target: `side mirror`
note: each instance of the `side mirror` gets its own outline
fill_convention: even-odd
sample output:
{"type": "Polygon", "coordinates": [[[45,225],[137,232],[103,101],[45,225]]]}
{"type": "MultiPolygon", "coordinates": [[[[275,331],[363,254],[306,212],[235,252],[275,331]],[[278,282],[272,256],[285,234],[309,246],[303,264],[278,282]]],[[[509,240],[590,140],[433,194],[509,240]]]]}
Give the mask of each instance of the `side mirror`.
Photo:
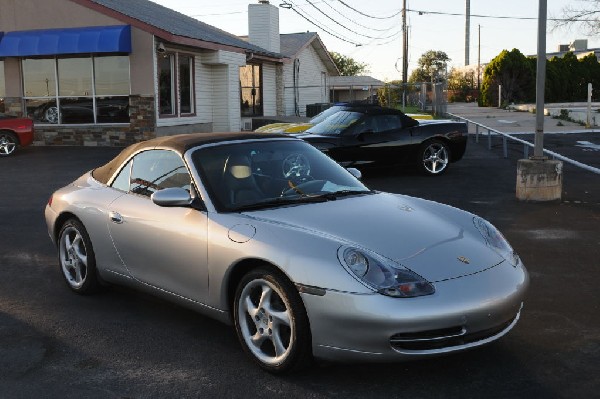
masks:
{"type": "Polygon", "coordinates": [[[346,168],[349,173],[353,175],[356,179],[361,180],[362,176],[362,174],[358,169],[350,167],[351,168],[346,168]]]}
{"type": "Polygon", "coordinates": [[[151,195],[151,199],[153,202],[155,204],[162,207],[177,207],[188,206],[192,204],[192,198],[189,192],[182,188],[176,187],[174,188],[168,188],[160,190],[155,192],[151,195]]]}

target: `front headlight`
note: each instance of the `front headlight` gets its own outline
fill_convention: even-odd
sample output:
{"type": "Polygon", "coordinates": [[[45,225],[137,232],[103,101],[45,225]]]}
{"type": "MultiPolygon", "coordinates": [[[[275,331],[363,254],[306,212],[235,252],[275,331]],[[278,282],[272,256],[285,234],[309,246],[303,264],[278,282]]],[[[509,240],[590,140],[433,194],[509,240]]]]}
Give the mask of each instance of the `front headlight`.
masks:
{"type": "Polygon", "coordinates": [[[395,297],[409,298],[433,294],[436,291],[432,284],[415,273],[403,267],[395,262],[373,252],[347,246],[341,246],[338,251],[338,258],[341,264],[354,276],[359,280],[371,288],[384,295],[395,297]]]}
{"type": "Polygon", "coordinates": [[[474,225],[482,235],[488,245],[493,249],[501,256],[516,267],[520,263],[520,259],[518,255],[504,237],[500,231],[487,221],[479,217],[475,216],[473,220],[474,225]]]}

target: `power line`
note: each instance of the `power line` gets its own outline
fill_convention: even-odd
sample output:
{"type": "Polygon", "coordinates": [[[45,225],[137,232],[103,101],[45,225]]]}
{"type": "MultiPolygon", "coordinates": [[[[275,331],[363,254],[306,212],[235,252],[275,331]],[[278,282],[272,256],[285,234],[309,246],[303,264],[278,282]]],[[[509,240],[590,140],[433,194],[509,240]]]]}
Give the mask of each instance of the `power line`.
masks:
{"type": "Polygon", "coordinates": [[[362,28],[374,31],[381,32],[385,32],[390,30],[391,28],[382,29],[376,28],[371,27],[363,25],[352,19],[348,17],[342,13],[334,7],[327,1],[323,1],[329,8],[345,19],[353,23],[362,28]]]}
{"type": "MultiPolygon", "coordinates": [[[[526,17],[504,16],[487,15],[475,14],[471,14],[470,17],[482,18],[501,19],[524,20],[537,20],[539,17],[526,17]]],[[[463,17],[466,15],[463,13],[455,13],[435,11],[415,10],[411,9],[407,9],[408,12],[418,13],[420,15],[424,15],[428,14],[433,15],[459,16],[463,17]]],[[[548,20],[555,21],[560,21],[583,22],[593,22],[596,20],[586,19],[580,19],[558,18],[548,18],[548,20]]]]}
{"type": "Polygon", "coordinates": [[[388,39],[396,35],[398,34],[396,33],[386,37],[376,37],[360,33],[353,30],[347,27],[331,17],[314,4],[311,0],[306,0],[307,2],[308,3],[320,13],[330,20],[344,29],[357,35],[360,36],[371,39],[380,40],[388,39]]]}
{"type": "Polygon", "coordinates": [[[291,7],[289,8],[293,11],[308,22],[320,29],[326,33],[343,41],[348,43],[353,44],[356,46],[362,46],[362,44],[343,37],[340,34],[334,33],[325,28],[313,21],[308,17],[299,11],[297,6],[292,2],[290,2],[290,4],[296,7],[291,7]]]}
{"type": "Polygon", "coordinates": [[[369,18],[376,19],[389,19],[393,18],[397,16],[401,13],[401,10],[399,10],[395,13],[392,15],[384,17],[375,16],[367,14],[349,5],[343,1],[342,0],[338,0],[341,4],[354,11],[359,14],[369,18]]]}

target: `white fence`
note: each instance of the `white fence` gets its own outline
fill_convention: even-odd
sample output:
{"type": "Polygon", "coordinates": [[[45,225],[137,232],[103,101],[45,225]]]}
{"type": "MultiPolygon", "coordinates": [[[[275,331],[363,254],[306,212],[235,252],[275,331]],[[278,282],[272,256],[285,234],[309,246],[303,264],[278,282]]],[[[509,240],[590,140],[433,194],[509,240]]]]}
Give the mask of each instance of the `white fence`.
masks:
{"type": "MultiPolygon", "coordinates": [[[[455,119],[461,120],[467,123],[467,129],[470,123],[475,126],[475,140],[478,144],[480,135],[484,135],[479,130],[487,131],[487,146],[490,151],[492,148],[492,136],[495,135],[501,136],[502,139],[503,153],[504,158],[508,158],[508,140],[509,140],[523,144],[524,152],[524,158],[529,158],[529,149],[534,147],[534,144],[524,140],[515,137],[511,135],[486,126],[457,115],[450,113],[445,114],[455,119]]],[[[600,175],[600,169],[568,158],[562,155],[543,148],[543,152],[554,159],[558,159],[562,161],[591,172],[600,175]]]]}

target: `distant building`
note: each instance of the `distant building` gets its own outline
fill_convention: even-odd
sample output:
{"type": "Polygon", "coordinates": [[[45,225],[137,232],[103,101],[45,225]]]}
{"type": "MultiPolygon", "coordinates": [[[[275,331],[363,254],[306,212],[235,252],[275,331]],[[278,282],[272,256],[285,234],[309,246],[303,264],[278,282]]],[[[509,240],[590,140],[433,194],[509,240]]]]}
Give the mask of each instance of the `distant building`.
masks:
{"type": "MultiPolygon", "coordinates": [[[[566,53],[571,52],[579,59],[583,58],[591,54],[593,54],[600,62],[600,48],[596,48],[588,49],[588,39],[578,39],[569,44],[559,44],[557,52],[550,52],[546,54],[546,58],[549,59],[556,57],[562,58],[566,53]]],[[[533,55],[529,55],[536,58],[537,54],[533,55]]]]}
{"type": "Polygon", "coordinates": [[[330,96],[333,102],[342,102],[363,101],[372,99],[377,93],[377,89],[385,86],[385,83],[379,80],[369,76],[331,76],[329,83],[330,96]]]}

